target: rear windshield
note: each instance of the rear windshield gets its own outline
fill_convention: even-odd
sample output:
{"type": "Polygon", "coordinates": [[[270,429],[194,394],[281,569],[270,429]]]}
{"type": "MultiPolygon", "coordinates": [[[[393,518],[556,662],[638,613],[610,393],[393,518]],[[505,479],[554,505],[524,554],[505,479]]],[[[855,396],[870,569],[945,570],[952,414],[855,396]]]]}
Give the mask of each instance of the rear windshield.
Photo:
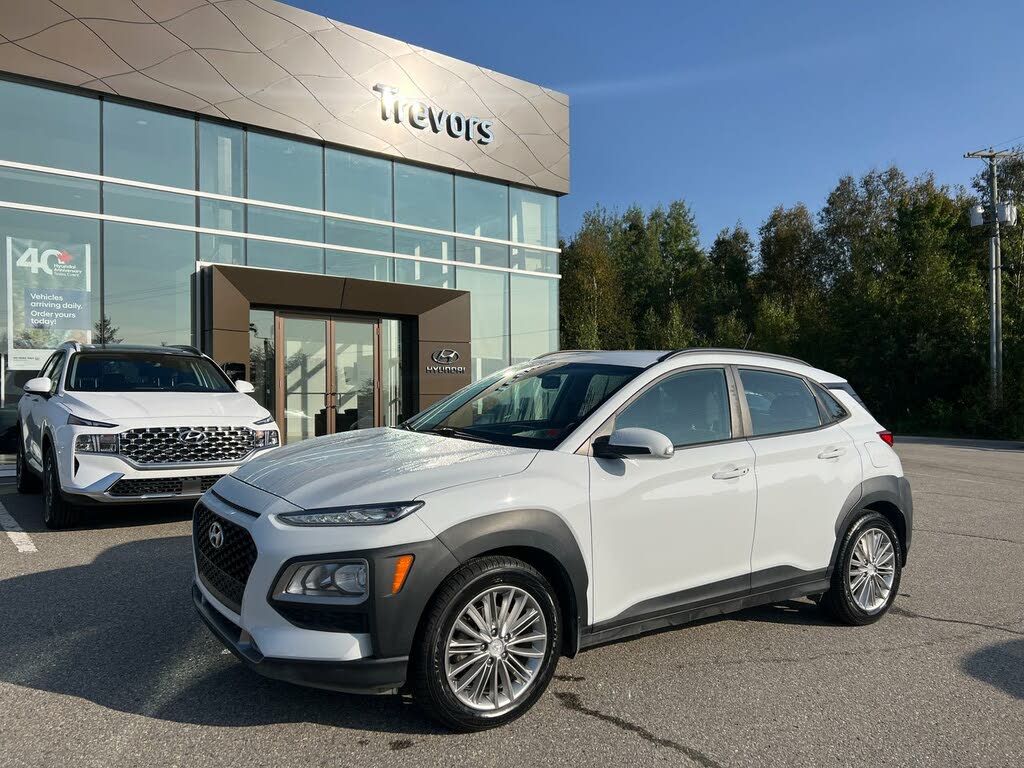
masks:
{"type": "Polygon", "coordinates": [[[156,353],[79,353],[73,357],[65,385],[66,390],[101,392],[133,392],[158,391],[219,393],[236,391],[234,386],[215,364],[205,358],[156,353]]]}

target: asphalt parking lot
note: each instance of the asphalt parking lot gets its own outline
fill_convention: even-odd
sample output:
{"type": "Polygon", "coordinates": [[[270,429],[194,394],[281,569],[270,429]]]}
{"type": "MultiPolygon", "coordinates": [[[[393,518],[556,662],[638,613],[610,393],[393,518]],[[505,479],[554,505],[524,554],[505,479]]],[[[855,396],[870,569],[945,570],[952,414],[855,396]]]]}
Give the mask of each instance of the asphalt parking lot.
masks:
{"type": "Polygon", "coordinates": [[[0,535],[0,763],[4,766],[109,765],[426,766],[644,765],[654,763],[708,766],[936,765],[1024,766],[1024,450],[996,446],[905,442],[897,445],[916,496],[914,544],[895,607],[880,623],[864,628],[838,627],[822,620],[811,602],[793,601],[600,648],[561,662],[549,692],[531,712],[508,728],[471,736],[442,733],[400,697],[356,697],[304,689],[260,678],[244,669],[213,640],[192,611],[189,509],[164,507],[91,513],[80,528],[60,533],[43,530],[39,497],[19,497],[10,485],[0,486],[0,501],[28,537],[0,535]]]}

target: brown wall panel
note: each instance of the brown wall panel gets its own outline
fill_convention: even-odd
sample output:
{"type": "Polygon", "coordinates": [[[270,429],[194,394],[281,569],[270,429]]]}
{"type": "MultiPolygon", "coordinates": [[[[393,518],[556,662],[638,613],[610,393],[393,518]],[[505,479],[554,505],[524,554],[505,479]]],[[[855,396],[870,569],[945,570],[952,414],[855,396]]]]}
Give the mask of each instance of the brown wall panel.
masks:
{"type": "Polygon", "coordinates": [[[469,384],[471,380],[470,367],[470,344],[462,342],[451,342],[443,343],[421,340],[418,345],[418,366],[417,373],[420,383],[419,390],[421,394],[440,395],[447,395],[469,384]],[[450,350],[457,353],[459,359],[449,364],[438,363],[432,359],[432,355],[443,350],[450,350]],[[443,367],[462,369],[459,373],[447,372],[430,372],[432,368],[443,367]]]}

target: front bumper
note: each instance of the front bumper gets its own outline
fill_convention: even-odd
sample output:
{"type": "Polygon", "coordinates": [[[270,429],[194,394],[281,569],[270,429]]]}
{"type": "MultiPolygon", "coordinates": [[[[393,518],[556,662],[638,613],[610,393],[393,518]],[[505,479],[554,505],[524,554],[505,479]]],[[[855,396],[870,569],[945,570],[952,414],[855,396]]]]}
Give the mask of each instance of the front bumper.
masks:
{"type": "Polygon", "coordinates": [[[252,670],[264,676],[301,685],[351,693],[386,693],[396,691],[406,684],[408,656],[384,658],[370,657],[347,661],[306,660],[286,658],[275,658],[264,656],[250,636],[216,609],[205,597],[197,584],[193,583],[192,596],[197,612],[210,630],[236,657],[252,670]]]}

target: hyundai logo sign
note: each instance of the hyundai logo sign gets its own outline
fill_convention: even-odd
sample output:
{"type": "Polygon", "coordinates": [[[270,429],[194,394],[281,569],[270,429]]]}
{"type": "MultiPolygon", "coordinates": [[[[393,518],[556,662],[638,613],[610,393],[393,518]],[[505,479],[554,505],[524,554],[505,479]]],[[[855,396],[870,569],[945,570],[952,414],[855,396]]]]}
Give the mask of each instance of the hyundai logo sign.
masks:
{"type": "Polygon", "coordinates": [[[197,429],[192,429],[180,434],[180,438],[183,442],[195,444],[202,443],[207,439],[207,435],[204,431],[197,429]]]}
{"type": "Polygon", "coordinates": [[[211,545],[214,549],[218,549],[224,544],[224,531],[219,522],[213,522],[208,529],[208,539],[211,545]]]}
{"type": "Polygon", "coordinates": [[[430,357],[435,364],[426,366],[426,372],[436,374],[466,374],[467,368],[463,365],[455,365],[460,359],[460,353],[454,349],[448,348],[443,348],[433,352],[430,357]]]}

